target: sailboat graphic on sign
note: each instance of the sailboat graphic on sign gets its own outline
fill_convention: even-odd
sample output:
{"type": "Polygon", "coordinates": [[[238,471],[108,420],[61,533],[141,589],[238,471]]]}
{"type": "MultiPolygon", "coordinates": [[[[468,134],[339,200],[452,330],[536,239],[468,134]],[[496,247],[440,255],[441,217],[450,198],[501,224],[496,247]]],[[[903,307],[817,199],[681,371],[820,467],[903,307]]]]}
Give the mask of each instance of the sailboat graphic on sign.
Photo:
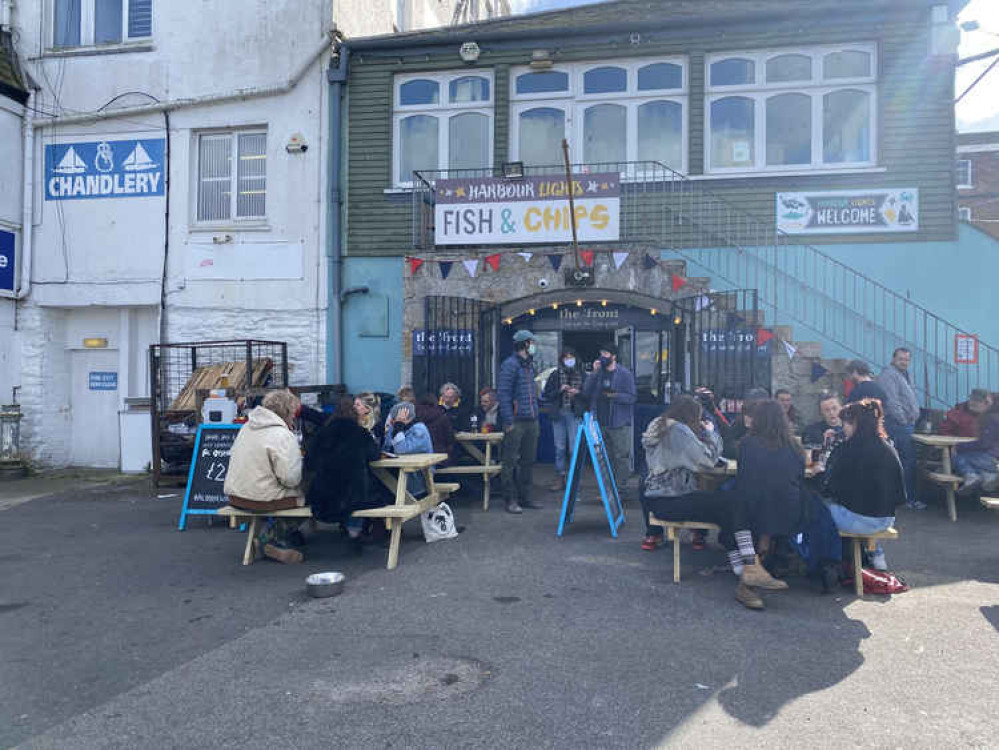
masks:
{"type": "Polygon", "coordinates": [[[77,154],[74,148],[70,146],[57,166],[53,168],[53,172],[61,174],[79,174],[86,171],[86,165],[83,161],[77,154]]]}
{"type": "Polygon", "coordinates": [[[123,170],[132,172],[139,171],[145,171],[158,168],[158,164],[152,160],[140,142],[135,148],[123,163],[123,170]]]}

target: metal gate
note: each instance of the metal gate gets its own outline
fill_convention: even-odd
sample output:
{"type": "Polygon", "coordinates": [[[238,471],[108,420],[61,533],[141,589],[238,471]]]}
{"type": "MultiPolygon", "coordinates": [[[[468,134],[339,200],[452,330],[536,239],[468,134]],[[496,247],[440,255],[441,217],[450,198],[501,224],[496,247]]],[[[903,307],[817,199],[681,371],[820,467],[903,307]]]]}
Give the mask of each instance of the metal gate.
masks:
{"type": "Polygon", "coordinates": [[[413,331],[413,385],[418,393],[437,394],[441,385],[449,381],[459,386],[466,403],[477,404],[477,392],[484,387],[493,385],[496,362],[496,335],[499,319],[499,309],[492,304],[473,299],[459,297],[429,296],[425,300],[424,328],[413,331]]]}
{"type": "Polygon", "coordinates": [[[749,388],[757,386],[770,390],[773,346],[777,344],[776,337],[765,341],[757,335],[763,323],[756,290],[749,289],[710,293],[678,301],[677,306],[686,324],[687,352],[685,380],[689,387],[708,386],[721,399],[741,399],[749,388]]]}

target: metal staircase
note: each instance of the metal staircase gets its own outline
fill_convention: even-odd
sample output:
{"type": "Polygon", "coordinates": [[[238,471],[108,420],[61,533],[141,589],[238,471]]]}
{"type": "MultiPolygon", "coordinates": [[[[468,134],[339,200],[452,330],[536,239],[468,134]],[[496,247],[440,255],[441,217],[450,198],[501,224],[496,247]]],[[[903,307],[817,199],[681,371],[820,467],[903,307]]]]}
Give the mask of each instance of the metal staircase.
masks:
{"type": "MultiPolygon", "coordinates": [[[[689,179],[659,162],[574,164],[573,174],[620,172],[622,179],[620,244],[685,260],[691,274],[712,276],[714,288],[755,288],[768,325],[794,325],[814,333],[823,343],[823,356],[860,358],[878,367],[887,364],[897,346],[912,350],[912,371],[926,406],[936,408],[949,406],[966,397],[971,388],[999,389],[999,349],[979,341],[977,363],[956,364],[956,336],[968,333],[899,293],[835,259],[830,254],[778,231],[776,227],[708,191],[700,181],[689,179]]],[[[494,170],[453,170],[449,172],[418,172],[414,174],[413,228],[414,248],[424,251],[433,250],[434,186],[438,178],[499,177],[494,170]]],[[[564,166],[527,168],[527,174],[564,174],[564,166]]]]}

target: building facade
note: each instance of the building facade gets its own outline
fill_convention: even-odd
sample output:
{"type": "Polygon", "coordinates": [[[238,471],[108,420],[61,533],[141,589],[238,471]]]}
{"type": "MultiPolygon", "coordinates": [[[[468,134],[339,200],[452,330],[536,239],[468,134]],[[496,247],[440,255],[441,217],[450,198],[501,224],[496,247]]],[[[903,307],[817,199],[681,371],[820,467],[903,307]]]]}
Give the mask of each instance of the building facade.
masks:
{"type": "Polygon", "coordinates": [[[884,366],[896,346],[909,346],[917,354],[917,382],[929,406],[958,398],[973,373],[955,366],[955,337],[993,325],[981,311],[960,309],[969,285],[933,273],[942,253],[964,248],[955,210],[953,78],[957,35],[953,20],[963,2],[756,2],[650,3],[621,1],[382,40],[353,40],[338,55],[348,89],[344,282],[369,291],[343,303],[343,381],[352,389],[394,390],[402,382],[431,391],[446,373],[457,373],[470,388],[488,385],[515,329],[524,326],[540,334],[542,365],[551,365],[567,343],[589,356],[601,340],[616,339],[639,378],[643,401],[661,405],[672,390],[710,384],[734,398],[748,382],[793,387],[803,396],[838,386],[843,359],[860,357],[884,366]],[[566,203],[563,139],[575,178],[580,256],[573,252],[566,203]],[[932,309],[918,303],[920,290],[944,304],[932,309]],[[590,189],[609,215],[594,213],[590,189]]]}
{"type": "Polygon", "coordinates": [[[958,214],[960,219],[969,223],[994,238],[999,239],[999,132],[959,134],[956,161],[956,185],[958,197],[958,214]]]}
{"type": "MultiPolygon", "coordinates": [[[[22,63],[35,85],[28,116],[33,145],[27,191],[18,189],[18,138],[6,138],[18,102],[0,105],[4,168],[2,199],[26,197],[32,221],[14,303],[3,301],[0,353],[14,365],[2,375],[5,392],[16,385],[23,410],[22,444],[35,464],[119,467],[124,445],[149,445],[148,417],[127,420],[130,400],[149,396],[148,348],[153,343],[255,338],[288,342],[289,381],[306,384],[325,382],[328,260],[325,248],[330,122],[326,73],[334,36],[389,34],[397,30],[448,23],[455,5],[434,0],[325,0],[309,3],[280,0],[247,8],[245,3],[144,0],[22,0],[4,5],[22,63]]],[[[21,224],[18,208],[8,217],[6,201],[0,209],[0,223],[21,224]]],[[[141,470],[149,455],[142,451],[126,468],[141,470]]]]}

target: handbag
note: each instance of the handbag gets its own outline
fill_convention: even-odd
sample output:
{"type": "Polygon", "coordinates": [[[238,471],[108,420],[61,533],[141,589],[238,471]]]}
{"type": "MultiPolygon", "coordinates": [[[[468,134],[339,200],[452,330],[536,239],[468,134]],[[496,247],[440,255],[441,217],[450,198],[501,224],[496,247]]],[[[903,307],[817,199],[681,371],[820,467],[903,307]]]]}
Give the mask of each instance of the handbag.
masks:
{"type": "MultiPolygon", "coordinates": [[[[907,592],[909,588],[907,584],[893,573],[869,568],[862,568],[862,581],[864,593],[874,595],[888,595],[907,592]]],[[[852,569],[849,576],[843,579],[842,583],[843,587],[853,587],[852,569]]]]}
{"type": "Polygon", "coordinates": [[[442,502],[434,508],[420,515],[421,524],[426,542],[429,543],[444,539],[450,539],[459,536],[455,525],[453,512],[447,503],[442,502]]]}

